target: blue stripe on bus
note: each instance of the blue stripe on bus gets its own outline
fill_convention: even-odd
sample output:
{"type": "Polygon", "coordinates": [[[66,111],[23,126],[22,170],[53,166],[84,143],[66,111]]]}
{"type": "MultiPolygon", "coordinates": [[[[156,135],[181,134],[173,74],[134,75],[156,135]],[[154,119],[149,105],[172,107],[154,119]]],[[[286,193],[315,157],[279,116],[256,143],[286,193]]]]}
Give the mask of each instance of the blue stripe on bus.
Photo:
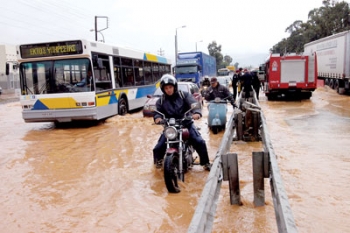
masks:
{"type": "Polygon", "coordinates": [[[110,97],[109,104],[111,104],[118,103],[117,96],[116,98],[116,93],[113,91],[112,95],[110,97]]]}
{"type": "Polygon", "coordinates": [[[139,98],[144,97],[148,94],[153,95],[154,91],[155,93],[156,87],[154,86],[147,86],[145,87],[138,87],[138,92],[137,90],[136,98],[139,98]]]}
{"type": "Polygon", "coordinates": [[[157,55],[158,62],[165,63],[167,63],[167,59],[162,57],[158,57],[157,55]]]}
{"type": "Polygon", "coordinates": [[[33,110],[47,110],[50,109],[39,100],[37,100],[34,105],[33,108],[33,110]]]}

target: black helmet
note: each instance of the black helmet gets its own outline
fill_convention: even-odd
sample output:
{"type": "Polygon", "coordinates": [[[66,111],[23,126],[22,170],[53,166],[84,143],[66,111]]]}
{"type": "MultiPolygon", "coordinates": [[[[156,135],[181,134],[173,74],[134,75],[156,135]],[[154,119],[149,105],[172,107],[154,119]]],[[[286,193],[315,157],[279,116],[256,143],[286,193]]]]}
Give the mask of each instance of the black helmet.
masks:
{"type": "Polygon", "coordinates": [[[175,77],[169,74],[166,74],[161,77],[160,86],[160,88],[165,95],[164,88],[164,86],[169,84],[174,86],[174,93],[176,93],[178,88],[177,79],[176,81],[175,77]]]}

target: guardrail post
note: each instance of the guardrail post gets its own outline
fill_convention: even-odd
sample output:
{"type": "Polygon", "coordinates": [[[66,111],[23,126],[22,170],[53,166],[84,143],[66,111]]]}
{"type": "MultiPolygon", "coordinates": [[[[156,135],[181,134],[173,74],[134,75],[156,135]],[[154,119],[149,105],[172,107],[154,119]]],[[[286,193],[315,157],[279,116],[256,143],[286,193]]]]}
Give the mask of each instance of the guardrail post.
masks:
{"type": "Polygon", "coordinates": [[[236,153],[230,153],[228,154],[223,154],[221,160],[222,160],[223,168],[223,180],[225,181],[229,180],[230,201],[231,205],[241,205],[240,191],[239,182],[238,161],[236,153]]]}
{"type": "Polygon", "coordinates": [[[253,152],[252,155],[253,173],[253,177],[254,197],[254,204],[256,207],[265,205],[265,200],[264,179],[264,152],[253,152]]]}
{"type": "Polygon", "coordinates": [[[241,112],[239,112],[236,117],[237,117],[237,125],[236,123],[237,131],[237,140],[243,140],[243,113],[241,112]]]}

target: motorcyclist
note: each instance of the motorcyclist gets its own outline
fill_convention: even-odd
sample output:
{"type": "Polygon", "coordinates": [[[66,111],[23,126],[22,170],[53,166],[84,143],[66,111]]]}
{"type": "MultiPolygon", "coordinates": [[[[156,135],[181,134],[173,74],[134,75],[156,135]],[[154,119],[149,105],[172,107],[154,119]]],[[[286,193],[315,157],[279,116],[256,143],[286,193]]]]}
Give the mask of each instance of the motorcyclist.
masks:
{"type": "MultiPolygon", "coordinates": [[[[160,87],[163,93],[160,99],[157,100],[156,105],[156,110],[164,114],[166,118],[170,118],[181,119],[184,117],[184,113],[189,110],[192,103],[197,103],[193,96],[187,92],[182,91],[178,91],[178,86],[177,81],[171,74],[166,74],[162,76],[160,83],[160,87]]],[[[191,120],[186,126],[189,130],[189,142],[194,148],[197,152],[200,158],[200,163],[204,169],[210,171],[211,166],[208,155],[206,143],[191,120]]],[[[162,133],[156,145],[153,150],[154,163],[155,163],[157,167],[161,167],[162,161],[164,157],[166,150],[166,139],[162,133]]],[[[201,109],[193,109],[192,119],[196,120],[200,119],[202,115],[201,113],[201,109]]],[[[155,113],[153,117],[156,124],[161,124],[162,118],[161,114],[155,113]]]]}
{"type": "Polygon", "coordinates": [[[205,76],[203,81],[202,83],[202,87],[201,94],[204,98],[204,94],[206,90],[211,84],[210,85],[210,80],[208,76],[205,76]]]}
{"type": "Polygon", "coordinates": [[[210,81],[208,76],[205,76],[202,84],[202,88],[204,86],[210,86],[210,81]]]}
{"type": "Polygon", "coordinates": [[[228,88],[222,85],[218,82],[216,77],[212,77],[211,80],[211,86],[207,89],[204,98],[208,101],[214,100],[216,98],[225,99],[229,100],[234,107],[236,106],[232,95],[228,88]]]}

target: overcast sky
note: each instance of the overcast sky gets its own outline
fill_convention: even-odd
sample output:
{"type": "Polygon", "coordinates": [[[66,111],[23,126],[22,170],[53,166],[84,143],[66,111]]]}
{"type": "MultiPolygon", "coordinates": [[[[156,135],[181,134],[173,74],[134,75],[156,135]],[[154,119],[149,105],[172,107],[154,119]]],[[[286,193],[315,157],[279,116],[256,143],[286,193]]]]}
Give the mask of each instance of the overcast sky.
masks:
{"type": "MultiPolygon", "coordinates": [[[[108,29],[102,31],[106,43],[126,46],[157,54],[161,51],[165,57],[175,60],[175,34],[177,30],[179,52],[189,52],[197,50],[208,53],[207,45],[215,40],[217,44],[222,46],[222,54],[231,56],[235,62],[250,54],[268,54],[270,48],[284,38],[289,36],[284,30],[296,20],[306,22],[309,11],[322,6],[322,0],[219,0],[215,1],[195,0],[29,0],[0,0],[0,44],[12,44],[42,42],[82,38],[91,40],[95,40],[95,34],[89,30],[94,28],[95,16],[108,16],[108,29]],[[186,28],[178,28],[185,24],[186,28]]],[[[106,26],[105,18],[98,18],[98,30],[106,26]]],[[[101,33],[98,39],[102,39],[101,33]]]]}

